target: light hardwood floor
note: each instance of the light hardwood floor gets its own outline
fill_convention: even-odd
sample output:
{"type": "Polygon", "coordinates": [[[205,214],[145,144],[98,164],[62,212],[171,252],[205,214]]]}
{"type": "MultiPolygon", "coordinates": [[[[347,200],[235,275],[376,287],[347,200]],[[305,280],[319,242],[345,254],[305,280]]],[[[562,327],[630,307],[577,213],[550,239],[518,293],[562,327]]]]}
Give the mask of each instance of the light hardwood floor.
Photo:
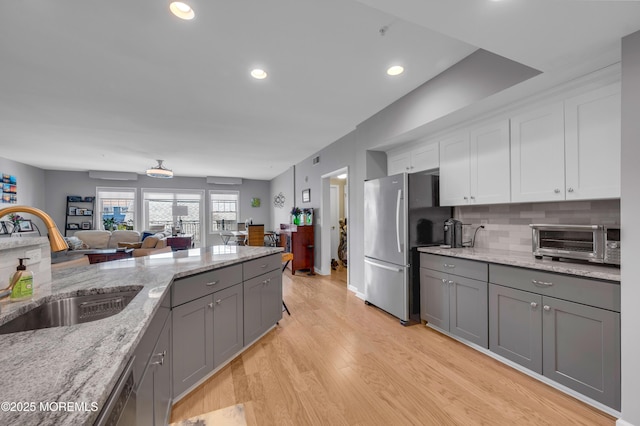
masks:
{"type": "Polygon", "coordinates": [[[343,268],[331,277],[298,275],[292,277],[288,270],[283,277],[284,298],[292,315],[284,315],[278,326],[213,377],[173,407],[172,422],[240,403],[244,404],[247,425],[585,425],[615,425],[615,419],[456,341],[420,324],[403,327],[396,318],[364,303],[346,288],[346,274],[343,268]]]}

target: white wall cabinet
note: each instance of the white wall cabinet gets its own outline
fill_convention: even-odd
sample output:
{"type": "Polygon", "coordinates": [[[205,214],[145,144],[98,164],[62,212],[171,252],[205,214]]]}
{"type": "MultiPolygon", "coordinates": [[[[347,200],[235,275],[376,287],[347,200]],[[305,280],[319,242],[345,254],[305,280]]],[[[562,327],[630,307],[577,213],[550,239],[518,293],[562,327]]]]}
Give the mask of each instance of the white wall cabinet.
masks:
{"type": "Polygon", "coordinates": [[[565,108],[566,200],[620,198],[621,132],[621,100],[619,84],[614,84],[565,100],[565,108]]]}
{"type": "Polygon", "coordinates": [[[621,113],[620,84],[616,83],[517,116],[511,118],[511,164],[512,202],[522,202],[620,198],[620,179],[621,113]]]}
{"type": "Polygon", "coordinates": [[[411,173],[434,169],[439,167],[439,156],[438,151],[439,147],[437,143],[428,143],[410,150],[390,151],[388,155],[387,166],[387,174],[391,175],[404,172],[411,173]]]}
{"type": "Polygon", "coordinates": [[[502,120],[473,128],[470,132],[461,132],[440,142],[440,191],[441,205],[453,205],[506,203],[510,201],[510,165],[509,120],[502,120]]]}
{"type": "Polygon", "coordinates": [[[518,115],[511,118],[511,202],[556,201],[565,199],[564,160],[564,104],[560,102],[518,115]]]}

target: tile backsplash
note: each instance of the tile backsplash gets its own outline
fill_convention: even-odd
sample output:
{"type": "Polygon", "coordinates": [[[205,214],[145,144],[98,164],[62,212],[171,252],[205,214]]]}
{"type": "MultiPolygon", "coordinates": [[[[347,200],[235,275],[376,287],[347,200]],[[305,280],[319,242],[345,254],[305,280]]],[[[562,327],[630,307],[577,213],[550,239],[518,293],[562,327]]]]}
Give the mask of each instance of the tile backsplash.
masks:
{"type": "Polygon", "coordinates": [[[574,201],[539,203],[508,204],[477,206],[466,206],[456,207],[454,213],[456,218],[469,226],[463,226],[463,241],[470,241],[478,225],[485,225],[485,229],[478,230],[475,243],[475,247],[516,251],[523,252],[531,252],[531,229],[528,225],[533,223],[558,224],[601,224],[611,226],[620,226],[620,199],[613,200],[574,201]]]}

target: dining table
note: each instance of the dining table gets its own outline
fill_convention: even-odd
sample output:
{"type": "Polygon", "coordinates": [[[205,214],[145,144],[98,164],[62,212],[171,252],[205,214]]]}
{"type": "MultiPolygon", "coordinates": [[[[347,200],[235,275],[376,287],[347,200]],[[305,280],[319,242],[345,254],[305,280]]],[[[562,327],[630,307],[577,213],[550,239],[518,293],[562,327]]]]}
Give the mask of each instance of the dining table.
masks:
{"type": "MultiPolygon", "coordinates": [[[[230,243],[238,245],[244,245],[248,235],[248,231],[221,231],[220,236],[224,245],[229,245],[230,243]]],[[[264,235],[266,240],[268,241],[268,245],[273,246],[277,245],[277,234],[273,231],[264,231],[264,235]]]]}

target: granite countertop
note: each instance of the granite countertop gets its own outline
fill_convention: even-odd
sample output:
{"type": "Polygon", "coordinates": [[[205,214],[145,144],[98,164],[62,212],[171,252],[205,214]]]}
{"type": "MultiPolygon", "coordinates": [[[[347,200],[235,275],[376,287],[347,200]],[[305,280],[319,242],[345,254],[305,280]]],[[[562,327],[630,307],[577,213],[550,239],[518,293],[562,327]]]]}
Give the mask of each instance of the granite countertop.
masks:
{"type": "Polygon", "coordinates": [[[158,308],[173,279],[195,274],[280,252],[282,247],[212,246],[207,248],[178,251],[145,257],[126,259],[54,271],[51,285],[38,288],[36,277],[33,301],[12,303],[3,301],[1,307],[0,324],[4,324],[24,312],[47,301],[75,295],[102,293],[141,288],[140,292],[123,311],[111,317],[83,324],[0,335],[0,403],[4,403],[0,412],[0,424],[40,425],[44,424],[67,425],[93,424],[102,407],[158,308]],[[59,405],[56,410],[40,411],[40,403],[86,403],[87,410],[62,410],[59,405]],[[5,402],[21,403],[11,407],[23,411],[7,411],[5,402]]]}
{"type": "Polygon", "coordinates": [[[565,261],[554,261],[548,258],[537,259],[530,253],[492,249],[480,248],[458,248],[428,247],[420,247],[417,251],[433,254],[455,257],[506,265],[540,270],[589,278],[620,282],[620,267],[601,265],[590,263],[585,263],[565,261]]]}

